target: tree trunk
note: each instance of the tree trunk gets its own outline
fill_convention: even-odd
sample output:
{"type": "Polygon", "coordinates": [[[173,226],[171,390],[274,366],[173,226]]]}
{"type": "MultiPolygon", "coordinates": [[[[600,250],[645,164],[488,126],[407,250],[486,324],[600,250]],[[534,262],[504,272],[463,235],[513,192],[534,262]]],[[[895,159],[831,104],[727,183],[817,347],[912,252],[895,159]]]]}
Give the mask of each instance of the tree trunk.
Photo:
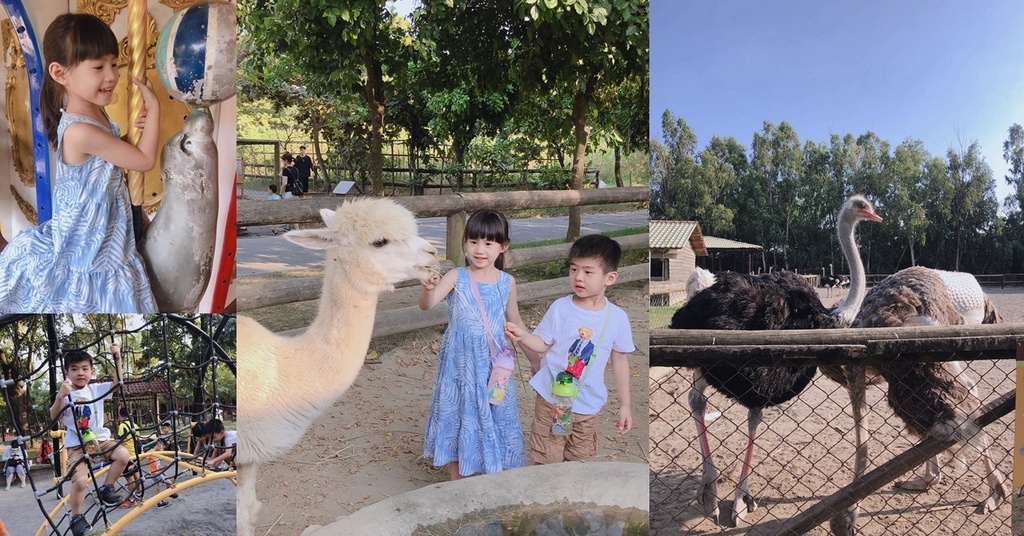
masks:
{"type": "MultiPolygon", "coordinates": [[[[583,181],[585,172],[585,160],[587,143],[591,129],[586,123],[586,117],[589,107],[589,103],[596,87],[597,79],[597,73],[591,73],[584,90],[576,93],[573,103],[573,121],[576,144],[573,158],[572,179],[571,189],[582,190],[583,181]]],[[[569,208],[569,217],[566,241],[571,242],[579,238],[581,226],[581,210],[579,206],[569,208]]]]}
{"type": "Polygon", "coordinates": [[[624,187],[621,171],[621,149],[617,144],[614,148],[614,173],[616,185],[618,187],[624,187]]]}
{"type": "Polygon", "coordinates": [[[371,134],[368,155],[368,166],[374,195],[383,196],[384,190],[382,173],[383,163],[382,151],[383,137],[383,123],[386,110],[383,101],[383,79],[381,62],[370,54],[366,54],[363,59],[367,72],[367,81],[365,87],[365,97],[371,116],[371,134]]]}

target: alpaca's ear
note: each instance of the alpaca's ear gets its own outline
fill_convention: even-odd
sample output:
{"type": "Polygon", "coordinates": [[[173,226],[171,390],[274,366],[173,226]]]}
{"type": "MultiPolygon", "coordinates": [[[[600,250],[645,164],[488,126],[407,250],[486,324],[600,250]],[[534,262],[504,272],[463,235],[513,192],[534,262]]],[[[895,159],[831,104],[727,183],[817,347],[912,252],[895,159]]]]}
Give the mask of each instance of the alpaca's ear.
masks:
{"type": "Polygon", "coordinates": [[[301,246],[311,249],[324,250],[336,245],[335,234],[326,229],[315,229],[313,230],[301,230],[289,231],[283,235],[285,238],[301,246]]]}
{"type": "Polygon", "coordinates": [[[335,211],[328,209],[321,209],[320,214],[323,221],[330,228],[330,224],[334,217],[335,211]]]}

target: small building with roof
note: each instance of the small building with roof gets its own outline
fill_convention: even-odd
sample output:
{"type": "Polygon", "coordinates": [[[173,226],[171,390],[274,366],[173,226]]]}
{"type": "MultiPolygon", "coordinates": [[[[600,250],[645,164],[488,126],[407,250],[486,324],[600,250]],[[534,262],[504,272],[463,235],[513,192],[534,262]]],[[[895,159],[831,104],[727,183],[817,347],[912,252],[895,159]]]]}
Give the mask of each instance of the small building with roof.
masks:
{"type": "Polygon", "coordinates": [[[685,298],[685,284],[696,263],[697,257],[709,255],[697,221],[651,220],[649,224],[650,242],[650,293],[652,306],[671,306],[681,303],[685,298]]]}

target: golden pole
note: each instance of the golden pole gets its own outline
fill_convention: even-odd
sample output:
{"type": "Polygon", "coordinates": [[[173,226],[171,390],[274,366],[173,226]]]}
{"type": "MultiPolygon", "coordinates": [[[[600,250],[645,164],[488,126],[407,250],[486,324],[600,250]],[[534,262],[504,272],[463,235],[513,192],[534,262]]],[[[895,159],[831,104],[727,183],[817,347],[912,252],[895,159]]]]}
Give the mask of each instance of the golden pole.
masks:
{"type": "MultiPolygon", "coordinates": [[[[128,112],[128,141],[135,146],[138,142],[142,132],[135,126],[135,120],[143,110],[144,102],[141,93],[131,79],[136,78],[142,81],[146,81],[147,54],[149,42],[147,0],[129,0],[128,35],[128,78],[127,91],[129,101],[128,112]]],[[[133,216],[137,240],[141,238],[141,206],[144,200],[144,172],[129,170],[127,174],[130,198],[133,206],[133,216]]]]}

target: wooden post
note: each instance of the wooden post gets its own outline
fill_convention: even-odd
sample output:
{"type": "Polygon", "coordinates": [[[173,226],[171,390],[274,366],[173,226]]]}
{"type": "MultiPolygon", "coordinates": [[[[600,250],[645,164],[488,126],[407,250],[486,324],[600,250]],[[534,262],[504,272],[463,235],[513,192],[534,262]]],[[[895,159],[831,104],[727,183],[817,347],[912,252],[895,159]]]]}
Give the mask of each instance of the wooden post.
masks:
{"type": "Polygon", "coordinates": [[[468,217],[467,212],[463,210],[451,214],[447,217],[446,234],[446,255],[447,259],[453,262],[456,267],[463,266],[465,253],[462,239],[465,229],[466,221],[468,217]]]}

